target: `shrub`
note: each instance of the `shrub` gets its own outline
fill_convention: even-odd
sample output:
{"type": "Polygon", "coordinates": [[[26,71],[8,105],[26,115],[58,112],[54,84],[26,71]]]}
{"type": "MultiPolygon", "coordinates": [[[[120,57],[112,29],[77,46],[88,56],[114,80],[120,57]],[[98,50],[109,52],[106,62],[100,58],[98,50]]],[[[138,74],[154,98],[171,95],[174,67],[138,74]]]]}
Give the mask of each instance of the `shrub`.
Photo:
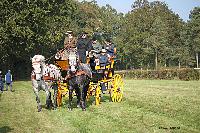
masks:
{"type": "Polygon", "coordinates": [[[187,80],[199,80],[200,75],[200,71],[193,69],[187,68],[183,68],[185,69],[169,69],[153,70],[134,70],[120,71],[114,72],[119,74],[123,77],[137,79],[164,79],[171,80],[176,79],[189,81],[187,80]]]}

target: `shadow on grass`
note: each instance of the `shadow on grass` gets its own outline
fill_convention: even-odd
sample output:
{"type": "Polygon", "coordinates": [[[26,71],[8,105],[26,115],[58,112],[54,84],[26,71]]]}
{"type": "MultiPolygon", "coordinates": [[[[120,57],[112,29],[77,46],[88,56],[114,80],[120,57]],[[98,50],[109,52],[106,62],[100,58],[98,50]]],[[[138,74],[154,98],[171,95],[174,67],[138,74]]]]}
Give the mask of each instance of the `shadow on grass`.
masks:
{"type": "MultiPolygon", "coordinates": [[[[108,94],[105,94],[101,95],[101,97],[100,104],[106,102],[112,102],[110,96],[106,95],[108,94]]],[[[95,105],[95,97],[92,96],[89,100],[89,101],[86,102],[86,106],[87,108],[92,105],[95,105]]]]}
{"type": "Polygon", "coordinates": [[[2,126],[4,127],[0,127],[0,133],[7,133],[12,131],[13,130],[15,129],[8,126],[2,126]]]}
{"type": "MultiPolygon", "coordinates": [[[[95,97],[93,96],[92,95],[88,101],[86,99],[86,109],[93,105],[95,105],[95,97]]],[[[110,96],[103,94],[105,95],[102,95],[101,99],[101,103],[106,102],[112,102],[110,98],[110,96]]],[[[68,96],[64,101],[60,107],[57,107],[59,108],[62,107],[60,108],[64,108],[68,109],[68,107],[69,101],[68,96]]],[[[78,108],[77,105],[77,99],[75,95],[72,100],[72,106],[73,110],[74,108],[78,108]]]]}

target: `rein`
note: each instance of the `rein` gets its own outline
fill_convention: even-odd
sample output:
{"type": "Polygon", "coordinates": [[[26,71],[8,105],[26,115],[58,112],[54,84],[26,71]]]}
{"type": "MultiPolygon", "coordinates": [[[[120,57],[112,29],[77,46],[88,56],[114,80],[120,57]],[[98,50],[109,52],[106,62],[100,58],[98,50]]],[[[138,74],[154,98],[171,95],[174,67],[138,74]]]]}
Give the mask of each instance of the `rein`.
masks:
{"type": "Polygon", "coordinates": [[[75,73],[69,74],[66,76],[66,79],[70,79],[76,76],[84,75],[88,75],[84,72],[86,71],[81,70],[77,70],[75,73]]]}
{"type": "Polygon", "coordinates": [[[48,62],[49,65],[50,58],[51,60],[54,56],[55,58],[55,54],[50,57],[44,60],[48,62]]]}

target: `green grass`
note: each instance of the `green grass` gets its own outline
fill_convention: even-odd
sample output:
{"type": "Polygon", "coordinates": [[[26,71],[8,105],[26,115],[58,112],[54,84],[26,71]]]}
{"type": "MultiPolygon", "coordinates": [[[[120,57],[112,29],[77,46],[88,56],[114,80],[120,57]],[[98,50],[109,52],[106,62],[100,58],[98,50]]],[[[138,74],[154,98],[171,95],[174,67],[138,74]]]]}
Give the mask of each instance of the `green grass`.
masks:
{"type": "MultiPolygon", "coordinates": [[[[96,133],[129,133],[127,132],[134,133],[167,133],[171,132],[184,133],[200,133],[200,82],[198,81],[154,80],[125,80],[125,84],[124,97],[122,103],[115,103],[109,102],[109,98],[107,94],[102,97],[103,102],[98,106],[93,105],[91,100],[87,105],[87,112],[82,112],[80,108],[74,108],[71,112],[67,110],[66,105],[56,110],[57,111],[44,109],[39,114],[37,111],[35,97],[31,87],[31,82],[24,81],[16,82],[13,84],[15,92],[6,91],[2,94],[0,94],[0,133],[7,132],[24,133],[22,132],[44,133],[42,132],[51,133],[83,133],[87,132],[96,133]],[[169,129],[175,127],[181,129],[169,129]]],[[[42,98],[42,104],[45,105],[45,94],[42,90],[40,94],[42,98]]]]}

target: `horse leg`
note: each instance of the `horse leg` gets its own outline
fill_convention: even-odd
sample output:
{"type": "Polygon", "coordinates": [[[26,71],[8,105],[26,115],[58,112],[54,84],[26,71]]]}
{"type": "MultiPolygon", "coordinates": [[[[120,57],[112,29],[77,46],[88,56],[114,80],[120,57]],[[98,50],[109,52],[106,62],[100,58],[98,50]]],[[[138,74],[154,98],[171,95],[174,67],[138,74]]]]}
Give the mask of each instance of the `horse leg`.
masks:
{"type": "Polygon", "coordinates": [[[77,108],[81,107],[80,106],[80,92],[78,88],[78,86],[75,90],[75,91],[77,98],[77,108]]]}
{"type": "Polygon", "coordinates": [[[39,113],[42,109],[42,108],[39,96],[39,92],[37,88],[34,88],[34,92],[36,97],[36,101],[38,105],[37,108],[39,113]]]}
{"type": "Polygon", "coordinates": [[[51,105],[52,105],[51,96],[51,92],[50,91],[46,91],[46,108],[49,109],[50,109],[51,105]]]}
{"type": "Polygon", "coordinates": [[[84,94],[85,96],[85,94],[83,86],[84,87],[83,85],[80,85],[79,89],[80,91],[80,104],[83,111],[86,111],[85,102],[84,94]]]}
{"type": "Polygon", "coordinates": [[[86,83],[86,87],[85,85],[83,90],[84,92],[83,99],[85,107],[86,107],[86,99],[89,86],[89,82],[87,85],[86,83]]]}
{"type": "Polygon", "coordinates": [[[42,86],[46,93],[46,108],[49,109],[50,108],[52,103],[51,98],[51,93],[49,89],[50,89],[46,84],[45,82],[43,85],[44,86],[42,86]]]}
{"type": "Polygon", "coordinates": [[[32,80],[32,84],[34,93],[36,97],[36,101],[38,105],[37,108],[39,113],[42,109],[41,104],[39,96],[39,86],[37,82],[38,81],[32,80]]]}
{"type": "Polygon", "coordinates": [[[69,85],[69,103],[68,108],[71,112],[72,108],[72,96],[73,90],[72,86],[69,85]]]}
{"type": "Polygon", "coordinates": [[[82,86],[80,87],[83,89],[80,89],[82,94],[81,98],[82,96],[82,110],[85,111],[86,111],[86,99],[87,93],[89,86],[89,81],[86,81],[87,79],[86,77],[85,81],[82,86]]]}
{"type": "Polygon", "coordinates": [[[54,93],[53,98],[54,99],[53,106],[54,111],[57,107],[57,97],[58,87],[57,83],[53,85],[53,86],[54,93]]]}

